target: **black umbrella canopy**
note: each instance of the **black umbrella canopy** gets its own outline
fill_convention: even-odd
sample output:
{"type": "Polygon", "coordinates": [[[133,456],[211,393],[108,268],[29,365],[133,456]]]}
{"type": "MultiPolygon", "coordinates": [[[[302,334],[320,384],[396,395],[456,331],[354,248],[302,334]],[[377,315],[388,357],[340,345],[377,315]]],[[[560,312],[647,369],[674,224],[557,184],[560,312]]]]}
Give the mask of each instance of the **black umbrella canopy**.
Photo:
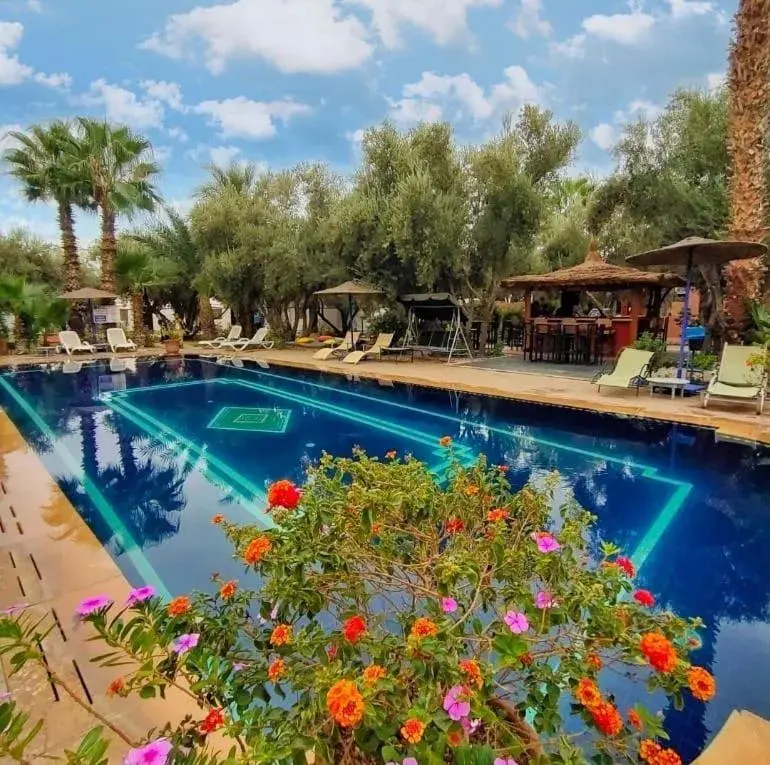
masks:
{"type": "Polygon", "coordinates": [[[693,265],[717,265],[735,260],[751,259],[763,256],[767,251],[767,247],[761,243],[737,241],[720,241],[697,237],[690,237],[678,242],[658,249],[627,257],[626,261],[636,266],[678,266],[689,267],[693,265]]]}
{"type": "Polygon", "coordinates": [[[113,299],[117,297],[115,294],[99,289],[89,287],[63,293],[59,297],[66,300],[74,300],[72,301],[84,300],[113,299]]]}

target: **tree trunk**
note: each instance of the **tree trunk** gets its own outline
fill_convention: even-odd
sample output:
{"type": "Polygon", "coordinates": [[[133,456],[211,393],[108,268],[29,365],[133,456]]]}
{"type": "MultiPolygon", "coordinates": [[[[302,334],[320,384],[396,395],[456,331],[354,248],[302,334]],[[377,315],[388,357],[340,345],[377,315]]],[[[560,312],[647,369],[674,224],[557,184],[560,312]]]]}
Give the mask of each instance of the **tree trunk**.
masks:
{"type": "MultiPolygon", "coordinates": [[[[732,238],[745,241],[761,241],[764,233],[766,196],[765,181],[765,143],[770,95],[770,0],[741,0],[735,19],[735,38],[731,46],[729,79],[730,95],[728,133],[728,148],[731,160],[731,172],[729,184],[731,224],[730,231],[732,238]]],[[[725,309],[728,315],[730,336],[733,341],[745,327],[747,318],[745,304],[746,300],[759,300],[762,294],[763,266],[759,260],[735,261],[726,268],[727,287],[725,299],[725,309]]]]}
{"type": "Polygon", "coordinates": [[[144,304],[142,291],[134,291],[131,295],[132,316],[134,341],[138,347],[145,347],[146,343],[146,337],[144,317],[144,304]]]}
{"type": "Polygon", "coordinates": [[[79,289],[81,279],[76,236],[74,230],[74,218],[71,204],[66,203],[58,203],[58,219],[61,236],[61,243],[64,260],[65,282],[65,290],[70,291],[79,289]]]}
{"type": "Polygon", "coordinates": [[[102,206],[101,231],[101,288],[109,292],[115,292],[116,287],[115,272],[116,240],[115,228],[116,220],[115,212],[108,206],[102,206]]]}
{"type": "Polygon", "coordinates": [[[204,338],[209,339],[215,337],[215,327],[213,310],[212,310],[209,296],[205,295],[199,293],[198,297],[200,325],[201,333],[204,338]]]}

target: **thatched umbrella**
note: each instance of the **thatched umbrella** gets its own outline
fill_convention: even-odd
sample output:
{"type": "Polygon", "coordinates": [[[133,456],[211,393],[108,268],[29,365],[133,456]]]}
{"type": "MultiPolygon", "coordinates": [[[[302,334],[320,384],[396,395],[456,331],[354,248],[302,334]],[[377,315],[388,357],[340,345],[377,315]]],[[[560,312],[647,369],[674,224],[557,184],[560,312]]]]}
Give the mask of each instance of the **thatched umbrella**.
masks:
{"type": "Polygon", "coordinates": [[[76,302],[87,301],[88,305],[88,312],[91,328],[91,339],[95,340],[95,327],[93,321],[93,313],[92,300],[115,299],[116,295],[106,291],[94,288],[87,287],[76,290],[63,293],[59,297],[65,300],[76,302]]]}
{"type": "Polygon", "coordinates": [[[351,280],[334,287],[314,292],[314,294],[321,297],[328,296],[347,296],[348,302],[350,321],[351,347],[353,343],[353,320],[355,315],[354,308],[354,301],[355,297],[361,297],[379,295],[384,293],[380,290],[357,280],[351,280]]]}
{"type": "Polygon", "coordinates": [[[686,268],[686,278],[677,377],[682,376],[689,318],[689,302],[692,279],[692,270],[694,266],[709,265],[720,265],[734,260],[755,259],[767,253],[767,247],[761,243],[738,241],[720,241],[697,237],[689,237],[679,242],[650,251],[627,257],[628,262],[643,266],[680,266],[686,268]]]}

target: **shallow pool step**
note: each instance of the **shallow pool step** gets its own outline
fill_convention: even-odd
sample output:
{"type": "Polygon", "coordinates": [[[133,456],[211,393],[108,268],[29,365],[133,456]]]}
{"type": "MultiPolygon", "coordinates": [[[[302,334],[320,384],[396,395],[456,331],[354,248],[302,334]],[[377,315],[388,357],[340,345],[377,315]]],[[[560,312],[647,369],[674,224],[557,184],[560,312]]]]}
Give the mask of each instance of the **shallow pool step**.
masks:
{"type": "Polygon", "coordinates": [[[727,721],[715,738],[693,765],[767,765],[770,761],[770,722],[750,712],[744,710],[732,712],[727,721]]]}

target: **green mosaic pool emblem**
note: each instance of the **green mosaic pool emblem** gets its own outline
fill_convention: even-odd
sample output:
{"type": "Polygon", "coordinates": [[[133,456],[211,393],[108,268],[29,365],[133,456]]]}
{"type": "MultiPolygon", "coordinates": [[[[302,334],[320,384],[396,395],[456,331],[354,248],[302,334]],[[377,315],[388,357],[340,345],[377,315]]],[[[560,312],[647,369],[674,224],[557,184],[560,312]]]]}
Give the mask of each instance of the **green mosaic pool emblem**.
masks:
{"type": "Polygon", "coordinates": [[[234,407],[223,407],[209,423],[208,428],[215,429],[238,431],[282,434],[286,432],[291,414],[291,410],[285,409],[234,407]]]}

